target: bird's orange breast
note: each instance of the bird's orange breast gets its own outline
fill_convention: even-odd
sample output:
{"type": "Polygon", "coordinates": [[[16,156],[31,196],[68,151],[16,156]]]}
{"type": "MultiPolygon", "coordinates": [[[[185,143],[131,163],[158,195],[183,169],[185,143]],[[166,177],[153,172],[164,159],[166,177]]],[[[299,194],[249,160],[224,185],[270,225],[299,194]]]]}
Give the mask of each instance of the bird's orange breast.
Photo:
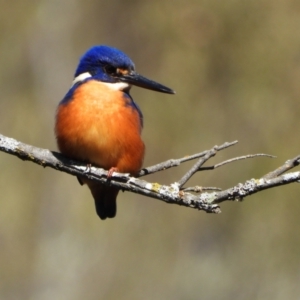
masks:
{"type": "Polygon", "coordinates": [[[144,144],[140,137],[141,127],[141,122],[139,114],[137,110],[131,103],[132,100],[121,91],[114,90],[102,83],[97,81],[92,80],[82,84],[75,90],[71,99],[60,104],[57,111],[55,130],[59,149],[63,153],[73,158],[85,161],[106,169],[116,167],[121,172],[127,172],[134,174],[141,168],[144,155],[144,144]]]}

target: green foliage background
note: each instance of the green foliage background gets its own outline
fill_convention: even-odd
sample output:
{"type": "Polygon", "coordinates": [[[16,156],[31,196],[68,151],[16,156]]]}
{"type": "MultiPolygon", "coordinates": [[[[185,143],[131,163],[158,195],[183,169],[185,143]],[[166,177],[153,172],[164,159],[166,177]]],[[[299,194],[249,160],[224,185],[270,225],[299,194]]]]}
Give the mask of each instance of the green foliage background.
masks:
{"type": "MultiPolygon", "coordinates": [[[[55,110],[57,105],[69,88],[78,59],[93,44],[107,44],[121,49],[135,61],[138,72],[175,89],[178,94],[169,96],[133,87],[132,94],[144,113],[145,123],[143,138],[147,146],[146,165],[199,152],[226,141],[239,140],[238,146],[222,152],[215,158],[215,162],[237,155],[260,152],[270,153],[279,157],[273,160],[262,158],[240,162],[215,171],[198,174],[189,184],[226,187],[263,175],[290,158],[300,153],[299,129],[300,65],[300,2],[296,0],[211,1],[189,0],[164,1],[158,0],[131,1],[77,0],[16,0],[11,2],[0,0],[0,132],[30,144],[55,150],[56,146],[53,131],[55,110]]],[[[221,215],[210,215],[127,193],[121,193],[118,200],[118,214],[116,219],[101,222],[95,214],[92,198],[87,188],[78,185],[76,179],[65,174],[42,168],[0,153],[0,299],[7,299],[273,299],[297,299],[300,292],[299,188],[296,184],[263,192],[246,199],[244,203],[223,203],[221,215]]],[[[177,180],[188,168],[189,164],[152,176],[148,180],[169,184],[177,180]]]]}

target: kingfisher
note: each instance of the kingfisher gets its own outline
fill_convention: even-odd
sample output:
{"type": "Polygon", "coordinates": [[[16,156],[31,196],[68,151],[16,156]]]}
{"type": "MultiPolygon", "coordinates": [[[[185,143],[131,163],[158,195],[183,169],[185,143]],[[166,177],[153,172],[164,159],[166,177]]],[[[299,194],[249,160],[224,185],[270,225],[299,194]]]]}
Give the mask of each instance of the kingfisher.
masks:
{"type": "MultiPolygon", "coordinates": [[[[118,49],[104,45],[98,45],[91,48],[80,58],[78,67],[75,72],[74,79],[71,87],[59,104],[56,112],[55,133],[58,147],[60,152],[73,159],[84,161],[88,166],[93,165],[108,170],[108,178],[112,176],[113,172],[129,173],[134,177],[142,167],[145,150],[145,146],[141,138],[141,133],[143,126],[143,116],[139,107],[130,95],[130,90],[132,85],[163,93],[174,94],[173,90],[163,85],[139,75],[135,70],[135,65],[127,55],[118,49]]],[[[94,199],[97,214],[102,220],[115,217],[117,208],[116,201],[119,190],[112,186],[102,184],[79,176],[78,180],[81,185],[86,184],[89,188],[94,199]]]]}

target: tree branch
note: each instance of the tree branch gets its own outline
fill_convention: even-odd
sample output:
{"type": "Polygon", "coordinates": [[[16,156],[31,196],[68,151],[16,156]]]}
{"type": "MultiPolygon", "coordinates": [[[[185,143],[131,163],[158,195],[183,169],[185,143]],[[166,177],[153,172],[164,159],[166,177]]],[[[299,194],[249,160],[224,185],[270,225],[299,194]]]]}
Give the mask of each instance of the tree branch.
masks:
{"type": "MultiPolygon", "coordinates": [[[[202,157],[208,154],[211,150],[208,150],[192,155],[177,159],[171,159],[149,167],[144,168],[138,173],[137,177],[140,177],[151,174],[156,172],[165,170],[170,168],[179,166],[182,163],[202,157]]],[[[216,146],[218,151],[229,147],[234,145],[238,143],[238,141],[234,141],[230,143],[227,142],[220,146],[216,146]]]]}
{"type": "Polygon", "coordinates": [[[136,178],[132,177],[128,174],[117,173],[113,173],[111,180],[107,182],[107,171],[100,168],[92,167],[86,173],[86,163],[73,160],[59,153],[39,148],[23,143],[11,138],[0,135],[0,151],[13,155],[21,159],[30,161],[44,167],[48,167],[76,176],[85,177],[99,182],[103,184],[115,186],[123,190],[133,192],[169,203],[180,205],[206,211],[209,213],[221,213],[218,203],[228,200],[240,200],[250,195],[266,189],[295,182],[299,182],[300,178],[300,172],[294,172],[283,175],[282,174],[300,164],[300,155],[288,161],[282,166],[259,179],[252,179],[247,181],[243,184],[240,183],[233,187],[222,191],[214,187],[191,187],[183,188],[183,186],[197,171],[210,170],[238,160],[260,156],[273,157],[266,154],[260,154],[248,155],[228,160],[210,167],[202,167],[205,162],[222,150],[235,145],[237,141],[229,143],[227,142],[220,146],[215,146],[211,149],[193,155],[178,159],[172,159],[153,166],[144,168],[139,172],[138,177],[144,176],[153,173],[177,166],[184,162],[199,158],[193,166],[179,181],[169,185],[164,185],[157,183],[152,183],[136,178]]]}

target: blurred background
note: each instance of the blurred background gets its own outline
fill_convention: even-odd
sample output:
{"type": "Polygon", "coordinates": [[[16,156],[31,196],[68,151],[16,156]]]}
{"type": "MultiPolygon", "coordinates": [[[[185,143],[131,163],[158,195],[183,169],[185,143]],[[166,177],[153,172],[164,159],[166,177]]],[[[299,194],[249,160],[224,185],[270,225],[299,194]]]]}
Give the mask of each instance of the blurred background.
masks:
{"type": "MultiPolygon", "coordinates": [[[[258,158],[240,162],[194,176],[189,185],[215,186],[226,188],[251,178],[258,178],[300,153],[299,131],[300,121],[300,2],[296,0],[227,1],[205,0],[152,1],[90,0],[17,0],[10,2],[0,0],[0,133],[39,147],[57,150],[53,132],[55,111],[58,103],[69,89],[79,57],[92,45],[105,44],[119,48],[129,55],[135,63],[138,72],[176,90],[176,95],[170,96],[134,87],[131,94],[143,111],[145,122],[143,137],[147,147],[145,166],[199,152],[226,141],[239,140],[239,144],[218,154],[210,163],[217,162],[239,155],[261,152],[277,155],[276,159],[258,158]]],[[[221,205],[222,215],[211,215],[128,193],[121,193],[118,198],[118,213],[115,219],[102,221],[97,217],[89,190],[79,185],[74,177],[0,153],[0,299],[15,299],[217,299],[298,299],[300,291],[299,185],[295,184],[262,192],[248,198],[242,203],[225,202],[221,205]]],[[[185,164],[177,168],[147,177],[149,181],[169,184],[179,179],[191,165],[185,164]]]]}

